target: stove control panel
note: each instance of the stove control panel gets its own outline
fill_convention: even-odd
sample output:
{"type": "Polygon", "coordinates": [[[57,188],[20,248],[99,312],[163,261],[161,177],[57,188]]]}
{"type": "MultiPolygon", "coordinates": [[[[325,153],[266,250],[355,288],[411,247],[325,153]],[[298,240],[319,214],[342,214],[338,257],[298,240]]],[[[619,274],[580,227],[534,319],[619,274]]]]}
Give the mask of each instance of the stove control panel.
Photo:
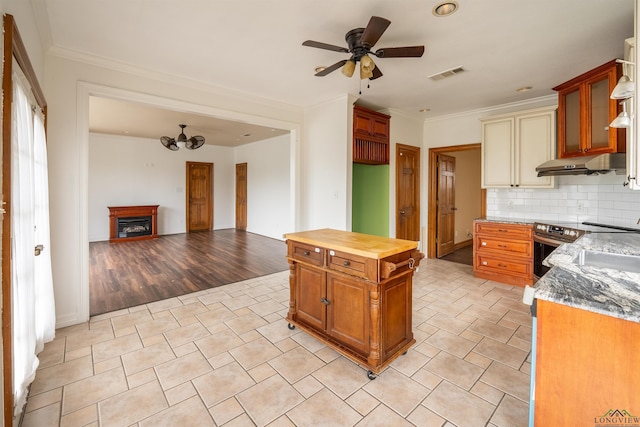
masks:
{"type": "Polygon", "coordinates": [[[544,235],[550,237],[556,237],[563,240],[567,241],[572,241],[576,240],[586,232],[583,230],[573,228],[554,225],[550,224],[536,223],[534,225],[534,233],[540,235],[544,235]]]}

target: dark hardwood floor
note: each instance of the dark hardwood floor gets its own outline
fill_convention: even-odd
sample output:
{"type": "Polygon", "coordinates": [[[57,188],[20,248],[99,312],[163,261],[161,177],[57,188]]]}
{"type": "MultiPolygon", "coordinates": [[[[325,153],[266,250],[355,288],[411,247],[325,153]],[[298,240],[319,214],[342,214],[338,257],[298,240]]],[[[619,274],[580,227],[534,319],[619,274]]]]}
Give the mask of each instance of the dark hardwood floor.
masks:
{"type": "Polygon", "coordinates": [[[440,259],[444,260],[463,264],[468,265],[473,265],[473,245],[469,245],[456,250],[450,254],[440,258],[440,259]]]}
{"type": "Polygon", "coordinates": [[[286,245],[283,241],[232,229],[162,236],[157,239],[117,243],[101,242],[90,243],[90,264],[89,271],[90,293],[90,315],[95,315],[182,295],[256,277],[287,270],[286,245]]]}

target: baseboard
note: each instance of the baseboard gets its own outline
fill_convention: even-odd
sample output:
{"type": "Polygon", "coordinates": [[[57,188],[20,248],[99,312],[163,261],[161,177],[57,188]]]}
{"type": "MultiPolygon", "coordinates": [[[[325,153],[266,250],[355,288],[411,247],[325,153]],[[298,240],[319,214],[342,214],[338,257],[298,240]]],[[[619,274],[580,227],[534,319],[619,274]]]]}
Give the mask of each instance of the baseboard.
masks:
{"type": "Polygon", "coordinates": [[[465,247],[470,246],[473,244],[473,240],[472,239],[468,239],[468,240],[457,243],[454,246],[454,250],[457,250],[465,247]]]}

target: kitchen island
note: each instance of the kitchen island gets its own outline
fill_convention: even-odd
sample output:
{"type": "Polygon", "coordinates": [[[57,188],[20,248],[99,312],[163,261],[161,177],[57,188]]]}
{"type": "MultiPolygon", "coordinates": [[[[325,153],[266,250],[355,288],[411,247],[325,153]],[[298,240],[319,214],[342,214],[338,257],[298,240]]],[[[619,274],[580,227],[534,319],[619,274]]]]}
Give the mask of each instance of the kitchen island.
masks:
{"type": "MultiPolygon", "coordinates": [[[[637,380],[640,364],[640,273],[626,270],[634,269],[607,268],[581,263],[580,258],[587,250],[604,260],[610,254],[640,257],[640,233],[599,233],[585,235],[574,243],[560,246],[544,261],[553,268],[535,285],[533,354],[532,361],[532,413],[535,425],[542,426],[604,425],[607,421],[621,424],[620,419],[629,415],[640,416],[640,384],[637,380]]],[[[624,425],[640,425],[639,417],[634,423],[624,425]]]]}
{"type": "Polygon", "coordinates": [[[286,234],[287,254],[290,270],[290,304],[287,318],[290,328],[298,327],[360,365],[368,369],[368,376],[372,379],[397,357],[406,352],[415,341],[412,330],[412,276],[423,255],[417,249],[417,242],[329,229],[317,230],[286,234]]]}

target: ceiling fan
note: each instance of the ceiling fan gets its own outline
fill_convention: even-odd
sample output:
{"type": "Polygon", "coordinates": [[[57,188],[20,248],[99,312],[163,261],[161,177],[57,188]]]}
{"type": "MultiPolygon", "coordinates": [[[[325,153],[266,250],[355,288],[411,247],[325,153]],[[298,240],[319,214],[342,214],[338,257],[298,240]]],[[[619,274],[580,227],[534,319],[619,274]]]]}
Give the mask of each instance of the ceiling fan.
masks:
{"type": "Polygon", "coordinates": [[[336,63],[317,72],[314,76],[325,76],[341,67],[344,76],[351,77],[355,70],[356,63],[360,61],[360,78],[374,80],[383,75],[379,68],[373,61],[369,55],[373,55],[379,58],[420,57],[424,54],[424,46],[413,46],[390,48],[382,48],[375,51],[371,50],[391,23],[388,19],[376,16],[372,16],[366,28],[356,28],[346,33],[345,38],[348,48],[310,40],[303,42],[303,46],[313,47],[328,50],[346,53],[351,53],[351,57],[336,63]]]}
{"type": "Polygon", "coordinates": [[[180,124],[181,132],[177,138],[173,138],[166,136],[161,137],[160,140],[163,146],[172,151],[176,151],[180,148],[186,148],[192,150],[200,148],[205,142],[205,138],[202,136],[193,136],[188,139],[184,133],[184,129],[188,125],[180,124]]]}

